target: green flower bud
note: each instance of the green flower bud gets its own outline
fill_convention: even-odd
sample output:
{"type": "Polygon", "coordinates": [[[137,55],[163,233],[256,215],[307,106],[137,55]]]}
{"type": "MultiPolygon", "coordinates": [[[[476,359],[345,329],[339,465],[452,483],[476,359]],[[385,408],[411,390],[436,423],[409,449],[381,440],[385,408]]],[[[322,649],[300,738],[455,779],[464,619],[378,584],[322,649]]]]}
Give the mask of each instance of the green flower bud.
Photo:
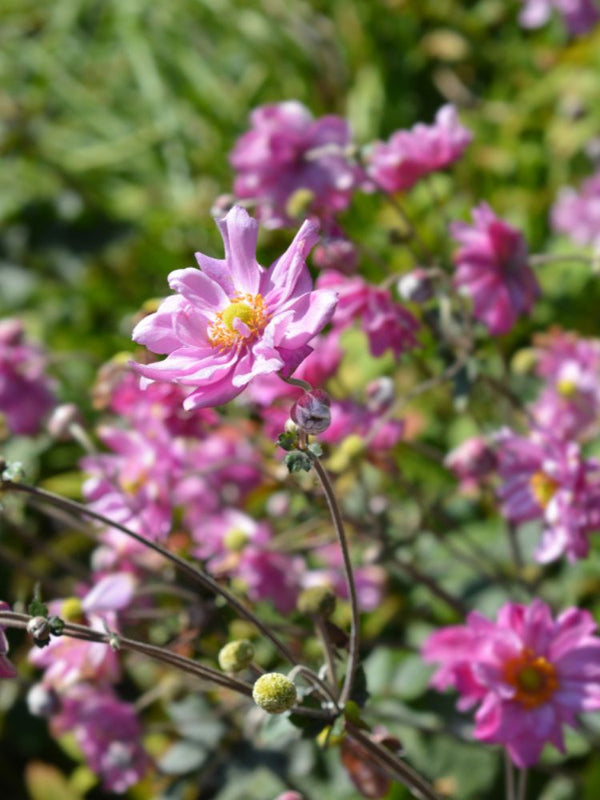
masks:
{"type": "Polygon", "coordinates": [[[268,673],[261,676],[255,683],[253,689],[253,698],[256,704],[268,713],[273,714],[280,714],[292,708],[296,702],[297,698],[297,692],[294,683],[286,676],[280,673],[268,673]]]}
{"type": "Polygon", "coordinates": [[[254,658],[254,648],[251,642],[245,639],[230,642],[219,650],[218,659],[219,665],[224,672],[238,672],[248,667],[254,658]]]}
{"type": "Polygon", "coordinates": [[[330,617],[335,610],[336,602],[335,596],[329,587],[325,586],[313,586],[302,591],[298,598],[297,605],[298,610],[301,614],[309,616],[320,616],[326,618],[330,617]]]}

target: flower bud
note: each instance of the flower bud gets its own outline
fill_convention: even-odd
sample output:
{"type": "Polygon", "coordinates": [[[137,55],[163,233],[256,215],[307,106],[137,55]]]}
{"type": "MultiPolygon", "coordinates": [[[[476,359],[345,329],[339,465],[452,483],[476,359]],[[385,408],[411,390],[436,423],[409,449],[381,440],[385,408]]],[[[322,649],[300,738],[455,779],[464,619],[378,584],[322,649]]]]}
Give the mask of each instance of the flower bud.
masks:
{"type": "Polygon", "coordinates": [[[27,695],[26,700],[30,713],[34,716],[45,718],[50,717],[58,712],[60,708],[60,701],[58,695],[55,690],[51,687],[46,686],[42,683],[36,683],[29,691],[27,695]]]}
{"type": "Polygon", "coordinates": [[[298,426],[302,430],[306,433],[313,435],[324,432],[329,426],[331,421],[330,403],[330,399],[326,392],[317,389],[309,392],[305,392],[294,404],[291,409],[290,414],[291,418],[298,426]]]}
{"type": "Polygon", "coordinates": [[[66,403],[56,407],[49,417],[47,424],[47,430],[51,437],[59,441],[69,439],[70,437],[70,428],[73,423],[81,423],[81,416],[76,405],[71,403],[66,403]]]}
{"type": "Polygon", "coordinates": [[[82,603],[80,599],[76,597],[69,597],[62,602],[60,609],[60,616],[65,620],[71,622],[77,622],[81,620],[83,616],[83,612],[82,603]]]}
{"type": "Polygon", "coordinates": [[[369,411],[378,414],[382,414],[390,408],[395,398],[395,390],[394,381],[389,376],[383,376],[367,384],[366,390],[367,406],[369,411]]]}
{"type": "Polygon", "coordinates": [[[305,589],[300,593],[297,603],[298,611],[302,614],[309,616],[318,616],[326,618],[330,617],[335,610],[336,602],[336,597],[328,586],[313,586],[305,589]]]}
{"type": "Polygon", "coordinates": [[[417,268],[402,276],[398,281],[397,286],[399,294],[404,300],[416,303],[423,303],[432,298],[434,294],[434,286],[430,275],[427,270],[421,268],[417,268]]]}
{"type": "Polygon", "coordinates": [[[227,643],[219,652],[218,657],[218,662],[221,669],[226,672],[238,672],[243,670],[249,666],[254,658],[254,648],[252,644],[249,640],[243,639],[227,643]]]}
{"type": "Polygon", "coordinates": [[[51,631],[51,627],[48,618],[41,616],[35,616],[30,619],[27,625],[27,632],[31,635],[35,642],[45,642],[49,640],[51,631]]]}
{"type": "Polygon", "coordinates": [[[296,702],[297,698],[297,692],[294,683],[286,676],[280,673],[274,673],[263,674],[255,683],[253,689],[253,698],[255,703],[266,712],[270,714],[280,714],[292,708],[296,702]]]}

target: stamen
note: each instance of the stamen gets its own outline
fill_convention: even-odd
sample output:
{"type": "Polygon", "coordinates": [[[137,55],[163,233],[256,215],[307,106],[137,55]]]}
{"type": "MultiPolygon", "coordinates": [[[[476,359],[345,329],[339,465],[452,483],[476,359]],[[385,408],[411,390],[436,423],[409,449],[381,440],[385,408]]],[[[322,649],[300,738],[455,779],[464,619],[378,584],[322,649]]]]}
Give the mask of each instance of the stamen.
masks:
{"type": "Polygon", "coordinates": [[[233,297],[229,306],[217,313],[214,321],[208,332],[208,338],[211,345],[221,351],[233,348],[239,348],[244,344],[248,344],[258,337],[268,323],[269,318],[263,298],[260,294],[256,295],[245,293],[233,297]],[[237,319],[248,329],[248,334],[238,331],[234,324],[237,319]]]}
{"type": "Polygon", "coordinates": [[[519,703],[528,709],[536,708],[549,700],[559,686],[555,668],[545,657],[536,655],[532,649],[526,647],[519,656],[508,661],[504,666],[504,676],[506,681],[516,689],[513,700],[519,703]]]}
{"type": "Polygon", "coordinates": [[[539,504],[543,509],[548,505],[555,493],[558,487],[558,483],[542,471],[538,471],[531,476],[529,482],[532,493],[539,504]]]}

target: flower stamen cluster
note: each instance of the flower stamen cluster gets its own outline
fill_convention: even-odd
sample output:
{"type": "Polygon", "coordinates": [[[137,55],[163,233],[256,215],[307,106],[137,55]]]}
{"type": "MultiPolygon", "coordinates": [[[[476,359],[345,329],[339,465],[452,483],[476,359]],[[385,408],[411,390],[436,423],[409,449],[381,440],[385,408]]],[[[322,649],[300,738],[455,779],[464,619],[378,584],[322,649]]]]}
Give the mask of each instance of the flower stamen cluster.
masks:
{"type": "Polygon", "coordinates": [[[263,297],[259,294],[242,293],[232,297],[230,305],[216,314],[215,320],[208,331],[208,339],[211,345],[222,352],[233,348],[237,349],[256,340],[268,323],[270,316],[267,311],[263,297]]]}
{"type": "Polygon", "coordinates": [[[523,649],[520,655],[507,661],[504,667],[504,677],[507,683],[514,687],[516,691],[513,700],[528,709],[533,709],[547,702],[559,688],[559,684],[555,667],[543,656],[537,655],[532,648],[527,647],[523,649]]]}

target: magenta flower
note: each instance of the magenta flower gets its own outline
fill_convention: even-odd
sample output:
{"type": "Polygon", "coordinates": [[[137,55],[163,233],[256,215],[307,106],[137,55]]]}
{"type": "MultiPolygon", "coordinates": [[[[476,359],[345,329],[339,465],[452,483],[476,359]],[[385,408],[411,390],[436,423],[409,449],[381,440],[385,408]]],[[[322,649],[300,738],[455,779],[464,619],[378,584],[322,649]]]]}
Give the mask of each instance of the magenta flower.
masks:
{"type": "Polygon", "coordinates": [[[536,339],[538,358],[536,373],[545,380],[545,385],[540,395],[531,406],[531,411],[539,427],[550,432],[553,436],[566,440],[582,436],[590,430],[598,418],[600,411],[600,341],[580,338],[576,334],[552,331],[546,335],[536,339]]]}
{"type": "Polygon", "coordinates": [[[479,436],[474,436],[467,439],[447,454],[444,460],[444,465],[453,472],[460,481],[462,491],[471,492],[486,476],[495,471],[497,464],[497,458],[492,447],[485,437],[479,436]]]}
{"type": "Polygon", "coordinates": [[[521,315],[529,313],[539,294],[539,287],[533,272],[527,263],[528,255],[527,246],[521,233],[516,229],[496,216],[485,202],[472,210],[473,226],[460,222],[452,223],[450,229],[452,235],[462,246],[454,256],[457,269],[454,281],[455,285],[471,297],[473,301],[475,318],[485,324],[492,336],[501,335],[510,331],[521,315]]]}
{"type": "Polygon", "coordinates": [[[570,34],[574,36],[584,34],[590,30],[600,20],[600,12],[595,0],[522,0],[524,7],[521,12],[519,18],[522,25],[527,28],[536,28],[545,24],[555,9],[562,16],[570,34]]]}
{"type": "Polygon", "coordinates": [[[122,793],[141,780],[151,765],[151,760],[141,743],[142,729],[133,706],[118,699],[109,687],[100,688],[82,684],[73,690],[64,698],[62,711],[51,720],[52,733],[59,736],[67,732],[73,734],[91,770],[102,779],[104,788],[110,792],[122,793]]]}
{"type": "Polygon", "coordinates": [[[473,138],[471,132],[460,124],[456,110],[452,105],[446,105],[439,109],[432,125],[417,124],[411,130],[400,130],[393,134],[388,142],[376,142],[367,157],[369,162],[368,171],[369,175],[378,186],[391,193],[410,189],[422,177],[434,171],[443,169],[459,159],[473,138]]]}
{"type": "MultiPolygon", "coordinates": [[[[0,625],[0,679],[5,678],[12,678],[16,677],[17,673],[16,669],[7,656],[9,649],[9,644],[4,632],[4,628],[0,625]]],[[[0,601],[0,610],[8,611],[10,608],[9,604],[4,601],[0,601]]]]}
{"type": "Polygon", "coordinates": [[[334,329],[343,329],[359,319],[362,328],[368,336],[371,353],[377,357],[382,355],[389,347],[397,358],[407,350],[417,346],[416,333],[420,324],[409,311],[398,303],[394,302],[388,290],[367,283],[359,276],[348,278],[335,271],[321,273],[316,284],[321,288],[334,289],[338,292],[339,298],[332,321],[334,329]]]}
{"type": "Polygon", "coordinates": [[[564,187],[560,192],[551,212],[551,223],[555,231],[565,234],[578,244],[586,246],[600,247],[600,170],[592,176],[585,180],[578,191],[570,187],[564,187]]]}
{"type": "Polygon", "coordinates": [[[0,415],[4,415],[9,430],[16,434],[33,434],[37,432],[45,415],[51,410],[55,403],[50,380],[45,376],[46,358],[42,350],[25,341],[24,328],[18,319],[5,319],[0,321],[0,415]]]}
{"type": "Polygon", "coordinates": [[[328,322],[334,311],[336,301],[334,292],[313,290],[305,259],[317,239],[316,224],[306,221],[286,252],[266,271],[257,263],[255,254],[258,226],[242,208],[234,207],[224,219],[217,222],[225,244],[225,260],[219,260],[196,253],[200,269],[191,268],[173,271],[168,282],[177,293],[163,301],[156,312],[142,320],[134,329],[133,338],[155,352],[169,354],[164,361],[147,365],[135,364],[137,371],[151,380],[172,382],[193,389],[184,402],[185,409],[222,405],[237,396],[255,376],[277,372],[289,376],[312,350],[308,343],[328,322]]]}
{"type": "Polygon", "coordinates": [[[475,737],[480,740],[504,745],[514,763],[521,768],[537,763],[545,743],[550,743],[564,753],[563,725],[576,725],[575,714],[600,709],[600,639],[595,635],[596,623],[588,612],[571,607],[553,621],[549,607],[537,598],[529,606],[507,603],[499,610],[495,624],[475,611],[468,616],[466,625],[449,627],[433,633],[425,643],[423,652],[424,660],[442,662],[431,683],[438,688],[454,685],[462,696],[462,709],[480,701],[476,716],[475,737]]]}
{"type": "Polygon", "coordinates": [[[234,191],[237,198],[251,200],[256,204],[257,216],[261,223],[270,228],[292,225],[301,212],[303,216],[315,215],[326,220],[348,207],[352,194],[363,178],[359,168],[349,160],[347,153],[352,140],[348,124],[342,118],[330,115],[315,120],[307,108],[295,100],[256,108],[251,115],[251,129],[239,138],[230,156],[230,161],[236,173],[234,191]]]}
{"type": "Polygon", "coordinates": [[[505,429],[497,436],[499,473],[504,482],[498,491],[503,513],[511,522],[518,523],[539,518],[544,524],[544,532],[536,553],[536,560],[543,563],[551,561],[565,554],[570,562],[585,557],[589,550],[589,535],[600,526],[600,469],[596,460],[582,458],[578,445],[573,442],[565,442],[547,435],[535,434],[529,438],[520,437],[505,429]]]}

